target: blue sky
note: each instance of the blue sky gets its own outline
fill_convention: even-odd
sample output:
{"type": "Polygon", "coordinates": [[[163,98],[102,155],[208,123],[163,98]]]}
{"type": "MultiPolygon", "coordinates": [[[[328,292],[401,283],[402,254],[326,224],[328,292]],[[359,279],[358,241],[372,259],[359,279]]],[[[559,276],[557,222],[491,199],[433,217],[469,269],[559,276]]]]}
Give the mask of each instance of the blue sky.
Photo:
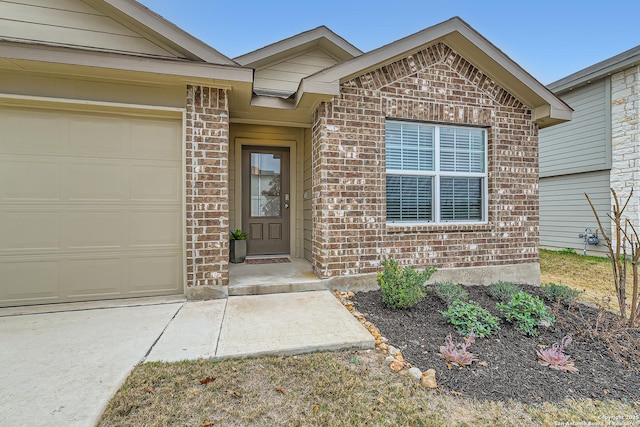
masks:
{"type": "Polygon", "coordinates": [[[450,1],[444,0],[370,1],[332,0],[315,1],[251,0],[140,0],[141,3],[224,54],[232,58],[321,25],[325,25],[360,49],[366,52],[458,15],[541,82],[547,84],[640,44],[640,0],[595,1],[591,0],[540,0],[536,1],[500,0],[450,1]]]}

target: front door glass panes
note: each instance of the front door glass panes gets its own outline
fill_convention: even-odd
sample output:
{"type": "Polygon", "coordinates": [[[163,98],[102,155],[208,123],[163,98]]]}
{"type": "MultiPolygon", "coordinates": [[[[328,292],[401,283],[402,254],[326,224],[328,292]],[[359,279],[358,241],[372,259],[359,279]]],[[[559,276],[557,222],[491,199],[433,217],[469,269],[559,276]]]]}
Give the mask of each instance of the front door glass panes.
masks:
{"type": "Polygon", "coordinates": [[[251,184],[251,216],[256,217],[281,217],[281,156],[278,154],[256,153],[251,153],[251,168],[250,172],[251,184]]]}

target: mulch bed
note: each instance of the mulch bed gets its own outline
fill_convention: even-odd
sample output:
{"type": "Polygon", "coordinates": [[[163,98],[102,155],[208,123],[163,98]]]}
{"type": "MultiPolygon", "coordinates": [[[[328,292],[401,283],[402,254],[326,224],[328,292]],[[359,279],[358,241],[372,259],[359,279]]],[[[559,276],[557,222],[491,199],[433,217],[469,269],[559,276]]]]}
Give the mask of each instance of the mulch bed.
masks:
{"type": "MultiPolygon", "coordinates": [[[[356,309],[377,326],[389,343],[402,351],[405,360],[423,371],[432,368],[436,370],[437,382],[442,390],[481,400],[517,400],[528,403],[557,402],[568,398],[617,399],[640,403],[640,330],[621,330],[615,326],[617,317],[609,313],[605,321],[604,333],[594,335],[588,325],[594,325],[599,313],[597,309],[578,304],[568,307],[557,304],[552,305],[557,321],[550,327],[540,327],[540,336],[526,337],[503,319],[498,332],[484,338],[478,338],[468,350],[476,355],[483,364],[474,363],[469,367],[448,369],[446,362],[439,357],[439,348],[449,333],[453,334],[454,342],[461,342],[462,338],[441,314],[447,307],[432,291],[414,308],[403,310],[391,310],[384,305],[380,291],[358,292],[353,299],[356,309]],[[537,361],[536,350],[541,345],[548,347],[568,334],[573,334],[573,342],[563,351],[574,359],[578,373],[563,372],[541,366],[537,361]]],[[[494,315],[500,317],[496,303],[483,286],[468,286],[470,299],[476,301],[494,315]]],[[[541,297],[540,288],[522,285],[523,290],[541,297]]]]}

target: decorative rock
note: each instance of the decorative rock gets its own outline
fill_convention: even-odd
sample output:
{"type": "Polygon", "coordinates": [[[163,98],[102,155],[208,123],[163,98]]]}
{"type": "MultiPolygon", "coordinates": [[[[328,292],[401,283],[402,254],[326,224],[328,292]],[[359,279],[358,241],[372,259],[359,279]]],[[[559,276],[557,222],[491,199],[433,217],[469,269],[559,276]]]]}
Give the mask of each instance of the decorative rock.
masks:
{"type": "Polygon", "coordinates": [[[408,374],[415,378],[415,379],[420,380],[422,377],[422,373],[420,369],[416,367],[413,367],[408,370],[408,374]]]}
{"type": "Polygon", "coordinates": [[[405,362],[404,358],[401,352],[397,352],[394,356],[395,359],[401,362],[405,362]]]}
{"type": "Polygon", "coordinates": [[[406,364],[402,361],[397,360],[393,360],[390,365],[391,370],[394,372],[399,372],[404,369],[405,365],[406,364]]]}
{"type": "Polygon", "coordinates": [[[387,355],[385,358],[385,361],[388,362],[392,362],[396,359],[391,355],[387,355]]]}
{"type": "Polygon", "coordinates": [[[350,291],[348,292],[347,293],[347,297],[351,298],[355,296],[355,293],[350,291]]]}
{"type": "Polygon", "coordinates": [[[378,348],[382,351],[387,351],[389,346],[386,343],[385,344],[381,338],[381,342],[382,343],[378,344],[378,348]]]}
{"type": "Polygon", "coordinates": [[[389,350],[389,354],[394,355],[400,352],[401,351],[391,345],[389,345],[388,350],[389,350]]]}
{"type": "Polygon", "coordinates": [[[425,372],[421,375],[420,383],[423,387],[433,389],[438,387],[438,383],[437,385],[435,374],[436,376],[436,372],[434,369],[430,369],[425,372]]]}

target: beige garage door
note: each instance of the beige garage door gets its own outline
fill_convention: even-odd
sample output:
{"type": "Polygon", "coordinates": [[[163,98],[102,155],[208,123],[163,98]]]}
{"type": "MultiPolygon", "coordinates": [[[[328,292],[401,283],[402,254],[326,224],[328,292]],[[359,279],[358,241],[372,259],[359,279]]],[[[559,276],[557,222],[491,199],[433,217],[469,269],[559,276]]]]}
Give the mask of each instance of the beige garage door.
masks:
{"type": "Polygon", "coordinates": [[[181,133],[181,119],[134,117],[115,114],[6,107],[0,106],[0,306],[76,301],[183,293],[183,267],[181,133]]]}

